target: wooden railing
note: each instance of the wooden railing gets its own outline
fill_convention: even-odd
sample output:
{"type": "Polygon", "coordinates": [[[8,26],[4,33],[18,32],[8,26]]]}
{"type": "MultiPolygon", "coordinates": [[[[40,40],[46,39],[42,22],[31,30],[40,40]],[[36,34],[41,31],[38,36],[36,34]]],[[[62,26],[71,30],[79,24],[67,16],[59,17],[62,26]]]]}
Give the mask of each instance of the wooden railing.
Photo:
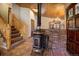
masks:
{"type": "Polygon", "coordinates": [[[28,28],[27,24],[24,23],[20,20],[22,19],[20,19],[13,14],[12,15],[11,17],[13,18],[11,19],[10,20],[11,23],[7,24],[9,23],[4,22],[2,17],[0,17],[0,30],[2,33],[5,39],[4,39],[6,43],[7,46],[5,47],[8,49],[12,48],[11,47],[11,27],[12,25],[16,27],[17,31],[18,29],[21,34],[21,36],[26,37],[28,35],[27,32],[28,31],[27,28],[28,28]],[[12,21],[11,22],[11,20],[12,20],[12,21]]]}
{"type": "Polygon", "coordinates": [[[6,44],[6,48],[9,49],[10,47],[10,25],[3,21],[4,20],[0,15],[0,30],[2,33],[6,44]]]}

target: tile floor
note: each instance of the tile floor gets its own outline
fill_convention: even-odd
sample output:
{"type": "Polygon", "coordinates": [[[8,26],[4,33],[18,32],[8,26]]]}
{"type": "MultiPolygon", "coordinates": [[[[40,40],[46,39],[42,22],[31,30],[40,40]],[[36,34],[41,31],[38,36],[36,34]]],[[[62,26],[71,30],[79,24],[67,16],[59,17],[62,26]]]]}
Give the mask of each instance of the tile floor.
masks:
{"type": "Polygon", "coordinates": [[[33,41],[32,43],[32,38],[27,39],[21,44],[20,45],[13,49],[11,49],[8,51],[5,50],[5,52],[4,50],[2,55],[7,56],[31,56],[29,55],[34,56],[43,56],[41,55],[46,56],[69,56],[68,52],[66,50],[66,33],[64,31],[62,31],[58,32],[54,30],[55,31],[47,31],[47,32],[49,35],[49,43],[48,41],[49,45],[48,43],[48,49],[47,49],[41,54],[37,53],[33,53],[32,51],[32,47],[33,41]],[[64,32],[64,34],[62,33],[64,32]]]}
{"type": "Polygon", "coordinates": [[[67,37],[66,39],[66,33],[62,31],[57,31],[55,30],[51,32],[50,33],[49,46],[49,55],[52,56],[69,56],[69,54],[66,49],[66,41],[67,37]]]}
{"type": "Polygon", "coordinates": [[[2,49],[3,53],[2,55],[7,56],[30,56],[32,49],[32,39],[30,38],[26,39],[24,39],[26,40],[19,45],[13,49],[8,50],[4,50],[4,52],[2,49]]]}

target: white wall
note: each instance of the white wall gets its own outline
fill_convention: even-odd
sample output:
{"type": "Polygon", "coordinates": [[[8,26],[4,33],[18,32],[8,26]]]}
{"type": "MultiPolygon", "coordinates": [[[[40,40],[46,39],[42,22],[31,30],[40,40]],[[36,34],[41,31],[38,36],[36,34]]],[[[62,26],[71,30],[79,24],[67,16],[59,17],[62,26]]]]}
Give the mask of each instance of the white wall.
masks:
{"type": "Polygon", "coordinates": [[[0,14],[4,19],[7,23],[8,20],[8,9],[9,5],[6,3],[0,3],[0,14]]]}
{"type": "Polygon", "coordinates": [[[25,32],[28,32],[28,37],[32,36],[31,35],[31,24],[30,13],[29,9],[24,8],[20,8],[20,16],[22,21],[27,24],[28,28],[27,27],[28,31],[25,32]]]}
{"type": "Polygon", "coordinates": [[[17,17],[21,19],[21,21],[25,23],[26,25],[27,23],[28,29],[27,27],[28,31],[25,32],[28,32],[28,37],[32,36],[31,35],[31,19],[35,21],[35,30],[37,26],[37,22],[36,24],[37,21],[36,21],[34,13],[28,8],[23,8],[18,6],[14,4],[13,5],[13,11],[17,17]]]}
{"type": "Polygon", "coordinates": [[[28,35],[27,37],[28,37],[32,34],[30,34],[31,28],[30,23],[31,25],[30,20],[30,13],[29,9],[23,8],[20,7],[15,4],[12,5],[13,11],[12,9],[13,13],[17,16],[16,17],[20,19],[20,21],[25,22],[23,23],[27,24],[28,27],[26,31],[28,35]]]}
{"type": "Polygon", "coordinates": [[[34,23],[35,28],[36,30],[37,26],[37,19],[34,13],[32,13],[34,12],[30,10],[30,17],[33,21],[34,20],[35,25],[34,23]]]}
{"type": "Polygon", "coordinates": [[[41,17],[41,28],[44,29],[49,29],[49,23],[51,19],[52,18],[45,17],[41,17]]]}
{"type": "Polygon", "coordinates": [[[20,7],[15,4],[12,5],[12,10],[14,14],[15,12],[16,17],[21,18],[19,17],[20,15],[20,7]]]}

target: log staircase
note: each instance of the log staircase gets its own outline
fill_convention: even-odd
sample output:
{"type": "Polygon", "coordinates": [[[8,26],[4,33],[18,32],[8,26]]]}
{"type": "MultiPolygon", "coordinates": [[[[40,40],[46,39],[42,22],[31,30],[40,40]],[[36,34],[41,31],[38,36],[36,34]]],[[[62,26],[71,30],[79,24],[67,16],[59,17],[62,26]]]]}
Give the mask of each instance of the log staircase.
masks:
{"type": "Polygon", "coordinates": [[[15,47],[19,44],[23,42],[24,40],[20,33],[15,27],[16,26],[11,26],[11,47],[15,47]]]}

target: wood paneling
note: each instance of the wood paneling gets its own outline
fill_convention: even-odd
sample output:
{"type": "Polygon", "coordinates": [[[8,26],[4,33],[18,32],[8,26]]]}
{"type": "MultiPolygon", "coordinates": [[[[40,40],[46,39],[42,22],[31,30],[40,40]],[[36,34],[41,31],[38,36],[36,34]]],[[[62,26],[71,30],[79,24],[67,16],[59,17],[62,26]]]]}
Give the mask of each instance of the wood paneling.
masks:
{"type": "MultiPolygon", "coordinates": [[[[75,26],[76,27],[71,27],[71,29],[69,29],[69,24],[67,23],[67,47],[68,53],[69,51],[71,55],[79,55],[79,28],[75,26]]],[[[75,24],[79,22],[75,22],[75,20],[79,20],[78,18],[79,18],[79,17],[77,17],[79,15],[75,15],[75,5],[77,4],[71,4],[66,11],[67,13],[67,20],[68,23],[69,21],[70,19],[72,22],[72,18],[73,19],[75,23],[70,24],[72,25],[76,25],[75,24]],[[72,7],[73,9],[73,16],[71,17],[68,17],[69,16],[68,13],[68,12],[72,7]]],[[[77,24],[77,25],[78,25],[79,24],[77,24]]]]}

